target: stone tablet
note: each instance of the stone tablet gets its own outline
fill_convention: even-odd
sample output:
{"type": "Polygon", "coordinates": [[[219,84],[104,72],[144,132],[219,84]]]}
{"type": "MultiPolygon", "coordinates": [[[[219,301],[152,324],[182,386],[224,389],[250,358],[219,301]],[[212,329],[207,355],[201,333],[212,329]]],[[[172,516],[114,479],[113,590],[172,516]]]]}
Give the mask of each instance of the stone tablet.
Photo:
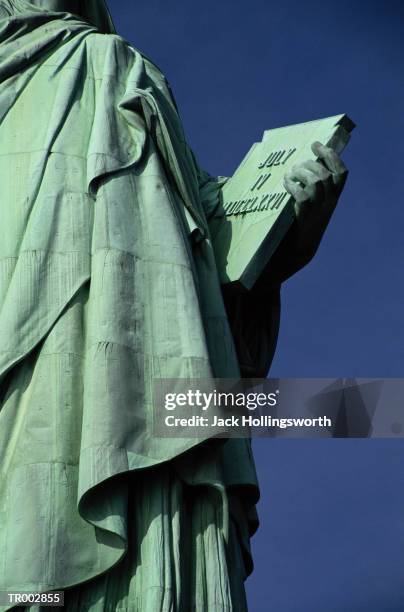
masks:
{"type": "Polygon", "coordinates": [[[210,223],[214,249],[220,277],[222,284],[233,284],[242,289],[251,289],[267,264],[294,220],[294,200],[282,185],[285,172],[293,165],[309,159],[316,159],[311,149],[311,143],[318,141],[333,148],[337,153],[341,152],[349,140],[350,134],[355,125],[346,115],[342,114],[318,120],[265,131],[262,142],[254,144],[234,174],[225,184],[222,189],[223,211],[210,223]]]}

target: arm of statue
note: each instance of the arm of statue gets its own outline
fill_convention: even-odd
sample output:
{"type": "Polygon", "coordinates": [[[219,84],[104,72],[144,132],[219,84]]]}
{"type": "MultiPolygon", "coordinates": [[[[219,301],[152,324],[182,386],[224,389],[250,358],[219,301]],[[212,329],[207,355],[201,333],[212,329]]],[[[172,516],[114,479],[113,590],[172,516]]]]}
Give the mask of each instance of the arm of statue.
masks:
{"type": "MultiPolygon", "coordinates": [[[[267,290],[265,300],[256,299],[254,288],[251,292],[241,293],[235,293],[223,286],[223,297],[237,353],[242,376],[251,377],[266,377],[275,349],[279,326],[280,306],[279,286],[267,290]]],[[[217,215],[223,216],[222,210],[221,189],[228,179],[224,177],[213,177],[197,165],[200,199],[206,218],[208,222],[217,215]]]]}
{"type": "Polygon", "coordinates": [[[315,255],[339,198],[345,184],[348,173],[347,169],[338,155],[330,148],[316,141],[312,146],[312,150],[319,161],[310,160],[294,166],[286,174],[284,178],[284,185],[286,189],[294,198],[296,219],[268,265],[258,284],[258,288],[265,292],[266,286],[281,283],[307,264],[315,255]]]}
{"type": "Polygon", "coordinates": [[[255,285],[251,291],[237,294],[224,290],[224,298],[243,376],[263,377],[267,375],[276,348],[280,319],[280,284],[309,262],[316,252],[345,183],[348,171],[334,150],[314,142],[312,149],[319,161],[307,161],[293,167],[284,178],[285,187],[295,200],[296,220],[255,285]]]}

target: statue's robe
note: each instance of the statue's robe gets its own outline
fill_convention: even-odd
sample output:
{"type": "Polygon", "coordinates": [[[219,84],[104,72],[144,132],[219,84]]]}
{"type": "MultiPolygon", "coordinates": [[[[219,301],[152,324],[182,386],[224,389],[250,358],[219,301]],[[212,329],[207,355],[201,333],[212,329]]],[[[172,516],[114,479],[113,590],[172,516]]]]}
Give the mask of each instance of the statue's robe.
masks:
{"type": "MultiPolygon", "coordinates": [[[[0,591],[66,589],[66,610],[197,611],[245,610],[243,581],[252,569],[249,540],[257,525],[255,506],[259,494],[249,440],[157,439],[151,434],[152,378],[238,377],[240,358],[250,375],[262,373],[269,363],[261,348],[274,344],[276,329],[272,322],[263,329],[264,313],[243,323],[252,343],[238,335],[239,361],[218,282],[208,224],[218,205],[220,182],[201,171],[185,141],[172,94],[160,70],[116,34],[104,34],[76,16],[42,11],[23,0],[0,1],[0,591]]],[[[243,325],[242,306],[234,320],[243,325]]]]}

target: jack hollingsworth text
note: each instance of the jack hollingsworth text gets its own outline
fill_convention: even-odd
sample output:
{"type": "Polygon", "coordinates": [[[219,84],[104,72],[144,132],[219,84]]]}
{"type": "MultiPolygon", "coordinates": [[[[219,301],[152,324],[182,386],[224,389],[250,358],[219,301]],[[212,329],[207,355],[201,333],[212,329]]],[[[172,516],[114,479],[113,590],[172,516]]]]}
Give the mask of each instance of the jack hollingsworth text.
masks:
{"type": "Polygon", "coordinates": [[[165,418],[165,425],[168,427],[224,427],[228,428],[237,427],[274,427],[284,429],[291,427],[332,427],[332,423],[331,419],[327,417],[307,418],[274,418],[270,416],[266,416],[254,417],[250,415],[238,417],[234,415],[224,418],[214,415],[212,419],[198,415],[194,415],[190,417],[186,418],[175,417],[174,415],[170,415],[165,418]]]}

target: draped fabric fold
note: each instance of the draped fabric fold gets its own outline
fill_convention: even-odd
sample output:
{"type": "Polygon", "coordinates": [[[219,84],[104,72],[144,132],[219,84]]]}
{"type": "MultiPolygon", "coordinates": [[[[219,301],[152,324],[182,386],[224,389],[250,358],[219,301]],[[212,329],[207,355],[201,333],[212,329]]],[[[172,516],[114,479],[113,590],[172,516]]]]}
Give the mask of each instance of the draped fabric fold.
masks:
{"type": "Polygon", "coordinates": [[[238,377],[239,367],[216,272],[207,219],[215,208],[220,184],[200,169],[187,145],[169,86],[157,67],[113,32],[113,25],[103,3],[82,3],[81,17],[56,10],[64,3],[0,0],[0,182],[1,188],[0,272],[0,590],[41,590],[69,588],[69,610],[206,610],[213,600],[216,610],[245,610],[242,582],[252,568],[248,539],[257,527],[255,507],[259,492],[249,440],[155,439],[152,434],[153,378],[238,377]],[[162,540],[167,548],[166,579],[162,579],[162,567],[151,563],[162,540]],[[193,575],[186,571],[180,545],[184,540],[194,555],[193,575]],[[147,526],[148,499],[153,499],[156,521],[147,526]],[[195,518],[186,520],[184,508],[195,518]]]}

